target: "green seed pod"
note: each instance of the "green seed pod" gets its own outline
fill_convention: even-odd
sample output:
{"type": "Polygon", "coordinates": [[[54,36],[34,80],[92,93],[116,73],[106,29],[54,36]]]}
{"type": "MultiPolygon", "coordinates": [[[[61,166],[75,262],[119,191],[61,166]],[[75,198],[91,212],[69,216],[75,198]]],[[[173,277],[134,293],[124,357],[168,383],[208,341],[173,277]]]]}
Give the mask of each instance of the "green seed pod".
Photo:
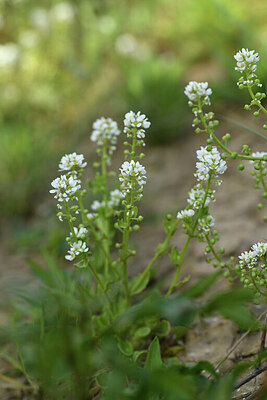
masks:
{"type": "Polygon", "coordinates": [[[245,169],[245,166],[242,164],[241,163],[238,167],[239,170],[242,171],[245,169]]]}
{"type": "Polygon", "coordinates": [[[250,108],[250,107],[247,103],[244,107],[244,109],[248,111],[250,108]]]}
{"type": "Polygon", "coordinates": [[[258,112],[260,111],[256,111],[252,114],[256,117],[258,117],[260,113],[258,112]]]}
{"type": "Polygon", "coordinates": [[[225,279],[226,278],[230,276],[229,270],[228,272],[227,270],[224,274],[225,279]]]}
{"type": "Polygon", "coordinates": [[[236,159],[238,155],[238,153],[236,152],[232,152],[231,154],[231,158],[234,159],[236,159]]]}
{"type": "Polygon", "coordinates": [[[201,130],[199,127],[195,129],[195,133],[198,134],[202,131],[201,130]]]}

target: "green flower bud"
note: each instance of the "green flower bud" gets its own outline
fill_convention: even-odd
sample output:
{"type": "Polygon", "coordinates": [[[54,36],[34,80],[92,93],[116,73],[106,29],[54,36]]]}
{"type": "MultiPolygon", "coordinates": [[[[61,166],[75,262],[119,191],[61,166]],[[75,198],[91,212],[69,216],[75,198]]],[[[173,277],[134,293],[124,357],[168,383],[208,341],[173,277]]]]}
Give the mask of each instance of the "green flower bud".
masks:
{"type": "Polygon", "coordinates": [[[259,115],[259,111],[256,111],[252,114],[256,117],[260,116],[259,115]]]}
{"type": "Polygon", "coordinates": [[[238,167],[239,170],[241,171],[245,169],[245,166],[242,164],[241,163],[238,167]]]}
{"type": "Polygon", "coordinates": [[[238,153],[236,152],[232,152],[231,154],[231,158],[234,159],[236,159],[238,155],[238,153]]]}
{"type": "Polygon", "coordinates": [[[250,108],[250,107],[247,103],[244,107],[244,109],[248,111],[250,108]]]}

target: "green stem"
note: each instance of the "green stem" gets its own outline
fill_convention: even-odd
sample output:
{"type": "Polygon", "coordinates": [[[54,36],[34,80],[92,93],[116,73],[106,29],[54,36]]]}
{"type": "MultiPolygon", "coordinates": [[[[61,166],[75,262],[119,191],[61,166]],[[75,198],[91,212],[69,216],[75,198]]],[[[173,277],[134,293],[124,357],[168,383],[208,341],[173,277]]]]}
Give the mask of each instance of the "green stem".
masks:
{"type": "Polygon", "coordinates": [[[165,297],[168,297],[173,291],[177,284],[180,274],[183,261],[190,241],[194,235],[194,233],[198,223],[199,217],[200,216],[202,211],[205,206],[206,200],[207,198],[210,185],[211,184],[212,174],[210,174],[209,177],[205,191],[205,194],[203,199],[202,204],[199,210],[194,224],[192,230],[188,236],[185,242],[179,258],[179,263],[176,268],[176,272],[174,278],[168,291],[167,292],[165,297]]]}
{"type": "MultiPolygon", "coordinates": [[[[105,252],[108,253],[110,252],[109,237],[109,220],[108,216],[109,212],[108,203],[108,199],[107,178],[107,164],[106,166],[107,158],[107,139],[104,140],[104,141],[102,153],[101,166],[101,171],[103,179],[104,190],[103,194],[105,210],[105,214],[103,223],[105,236],[108,238],[103,241],[103,248],[105,248],[105,252]]],[[[105,273],[107,277],[109,273],[109,264],[107,259],[105,256],[105,273]]]]}
{"type": "Polygon", "coordinates": [[[70,230],[72,234],[74,239],[76,239],[76,234],[75,234],[73,225],[71,219],[72,218],[70,212],[68,205],[66,201],[64,201],[65,209],[66,209],[66,213],[69,224],[70,230]]]}
{"type": "MultiPolygon", "coordinates": [[[[203,125],[207,134],[211,136],[221,149],[232,157],[235,153],[233,152],[229,149],[218,139],[213,130],[213,128],[208,125],[205,120],[202,109],[200,100],[198,104],[200,110],[201,110],[200,118],[203,125]]],[[[242,155],[243,154],[237,154],[236,157],[242,160],[250,160],[254,161],[259,160],[259,161],[263,160],[263,157],[258,157],[242,155]]]]}
{"type": "Polygon", "coordinates": [[[175,275],[171,285],[165,296],[167,298],[173,291],[176,285],[180,275],[182,265],[186,251],[188,247],[190,241],[192,237],[190,236],[188,236],[185,242],[182,250],[179,257],[179,263],[177,266],[175,275]]]}
{"type": "MultiPolygon", "coordinates": [[[[254,94],[250,85],[246,86],[248,87],[248,90],[250,95],[253,100],[265,115],[267,115],[267,111],[262,105],[256,98],[254,94]]],[[[248,77],[247,78],[248,80],[248,77]]]]}
{"type": "Polygon", "coordinates": [[[98,274],[97,272],[90,262],[87,259],[87,264],[92,274],[99,285],[103,291],[104,294],[108,302],[110,309],[111,315],[111,317],[113,313],[112,302],[107,292],[106,293],[106,288],[104,283],[101,278],[98,274]]]}

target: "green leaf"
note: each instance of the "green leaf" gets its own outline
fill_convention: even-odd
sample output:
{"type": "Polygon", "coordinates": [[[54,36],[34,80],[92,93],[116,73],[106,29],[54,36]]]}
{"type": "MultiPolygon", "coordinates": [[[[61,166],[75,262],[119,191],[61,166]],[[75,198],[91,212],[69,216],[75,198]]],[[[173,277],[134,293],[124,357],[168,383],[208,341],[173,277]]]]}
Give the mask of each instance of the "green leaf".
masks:
{"type": "Polygon", "coordinates": [[[144,355],[145,356],[147,354],[147,350],[138,350],[140,351],[135,351],[133,354],[133,361],[136,362],[141,361],[144,355]]]}
{"type": "Polygon", "coordinates": [[[127,340],[124,340],[118,339],[118,347],[122,354],[123,354],[128,357],[130,357],[133,353],[133,347],[131,343],[127,340]]]}
{"type": "Polygon", "coordinates": [[[166,336],[170,333],[171,329],[171,325],[170,325],[169,321],[165,320],[161,320],[154,330],[154,333],[159,336],[166,336]]]}
{"type": "Polygon", "coordinates": [[[143,272],[139,274],[134,278],[132,280],[130,283],[130,292],[132,296],[141,292],[144,290],[149,282],[150,276],[150,270],[144,270],[143,272]]]}
{"type": "Polygon", "coordinates": [[[194,298],[198,297],[214,283],[222,273],[222,271],[216,271],[216,272],[202,279],[196,284],[191,286],[187,289],[183,291],[182,295],[186,297],[189,297],[194,298]]]}
{"type": "Polygon", "coordinates": [[[211,375],[216,379],[218,379],[219,375],[216,372],[215,368],[210,362],[203,360],[202,360],[194,364],[190,365],[189,368],[192,372],[197,373],[204,371],[208,372],[211,375]]]}
{"type": "Polygon", "coordinates": [[[49,273],[50,272],[38,264],[33,260],[31,259],[29,259],[27,260],[30,267],[36,276],[49,286],[52,287],[54,286],[54,283],[52,278],[49,273]]]}
{"type": "Polygon", "coordinates": [[[162,255],[167,252],[169,248],[169,244],[166,242],[162,242],[164,243],[159,243],[156,249],[156,256],[162,255]]]}
{"type": "Polygon", "coordinates": [[[242,288],[236,288],[212,297],[206,304],[202,309],[202,313],[206,314],[211,312],[216,311],[220,312],[224,317],[232,320],[238,324],[242,329],[246,329],[257,328],[260,326],[258,321],[256,321],[251,312],[244,304],[245,302],[253,300],[254,296],[253,292],[251,290],[242,288]]]}
{"type": "Polygon", "coordinates": [[[2,351],[0,353],[0,358],[2,358],[9,362],[13,367],[23,372],[23,369],[20,363],[20,362],[10,355],[9,354],[2,351]]]}
{"type": "Polygon", "coordinates": [[[151,330],[149,327],[144,326],[144,327],[139,328],[135,333],[135,337],[140,338],[142,338],[148,336],[150,334],[151,330]]]}
{"type": "Polygon", "coordinates": [[[151,343],[149,347],[147,356],[145,364],[145,368],[151,371],[157,369],[161,368],[163,365],[161,357],[159,340],[158,339],[156,336],[153,341],[151,343]]]}
{"type": "Polygon", "coordinates": [[[180,254],[178,251],[176,246],[173,246],[173,247],[170,254],[169,253],[169,257],[173,265],[177,266],[179,264],[180,254]]]}

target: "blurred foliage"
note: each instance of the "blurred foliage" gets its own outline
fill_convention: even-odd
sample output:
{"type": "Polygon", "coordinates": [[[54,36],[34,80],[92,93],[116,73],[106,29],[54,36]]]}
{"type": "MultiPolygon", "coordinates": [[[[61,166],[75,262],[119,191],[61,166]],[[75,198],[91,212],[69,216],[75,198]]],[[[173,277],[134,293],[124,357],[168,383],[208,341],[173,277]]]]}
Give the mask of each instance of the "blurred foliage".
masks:
{"type": "Polygon", "coordinates": [[[233,54],[241,47],[255,48],[260,54],[262,59],[260,75],[266,74],[266,50],[263,45],[266,35],[266,4],[261,0],[254,0],[253,5],[247,0],[156,0],[152,2],[148,0],[74,0],[70,1],[38,0],[1,0],[0,5],[0,125],[1,130],[0,143],[0,204],[2,212],[8,215],[28,215],[33,212],[35,204],[47,190],[49,178],[55,174],[49,166],[65,152],[77,150],[84,145],[89,147],[88,136],[92,121],[103,114],[115,118],[130,109],[143,111],[152,122],[151,141],[155,143],[164,143],[182,134],[185,129],[188,113],[183,92],[184,84],[189,80],[209,80],[215,95],[224,101],[236,101],[241,95],[232,83],[237,75],[234,71],[233,54]]]}
{"type": "MultiPolygon", "coordinates": [[[[24,286],[16,289],[17,300],[13,302],[12,324],[1,331],[0,344],[14,342],[16,349],[13,354],[2,351],[0,357],[8,363],[9,369],[5,376],[9,378],[11,383],[24,381],[24,389],[35,394],[33,398],[47,400],[73,399],[82,400],[96,399],[171,400],[223,400],[231,399],[235,381],[240,373],[254,366],[257,360],[235,365],[231,371],[219,374],[210,362],[203,360],[193,363],[184,363],[179,360],[179,352],[182,347],[181,339],[201,315],[208,315],[215,312],[225,315],[226,310],[231,310],[226,317],[235,321],[244,329],[258,330],[261,326],[247,309],[244,314],[244,305],[253,299],[253,293],[246,289],[235,288],[200,301],[199,297],[216,281],[221,274],[217,272],[197,283],[175,297],[164,299],[157,289],[153,288],[139,296],[136,303],[126,310],[121,309],[112,319],[106,313],[104,305],[106,300],[103,294],[92,294],[92,279],[88,270],[84,269],[68,270],[60,268],[55,260],[44,252],[46,266],[42,267],[31,259],[30,264],[34,273],[38,276],[42,284],[26,292],[24,286]]],[[[109,295],[113,302],[119,304],[119,299],[114,288],[110,287],[109,295]]]]}

